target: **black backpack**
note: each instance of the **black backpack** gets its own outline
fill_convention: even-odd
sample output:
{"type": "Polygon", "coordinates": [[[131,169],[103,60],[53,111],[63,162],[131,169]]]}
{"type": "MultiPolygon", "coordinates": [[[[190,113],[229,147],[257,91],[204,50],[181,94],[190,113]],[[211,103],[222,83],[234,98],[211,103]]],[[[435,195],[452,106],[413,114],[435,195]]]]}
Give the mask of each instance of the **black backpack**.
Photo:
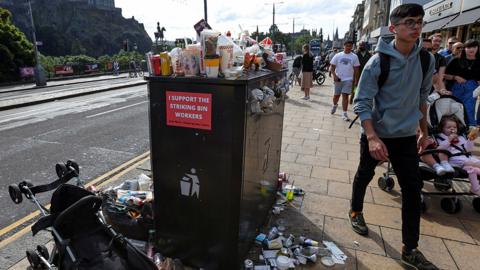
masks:
{"type": "MultiPolygon", "coordinates": [[[[378,88],[381,89],[385,83],[388,77],[390,69],[390,56],[386,54],[379,52],[380,62],[380,66],[381,72],[378,79],[377,84],[378,82],[378,88]]],[[[422,69],[422,78],[424,78],[427,71],[428,71],[430,64],[430,53],[424,49],[421,49],[419,53],[422,69]]]]}
{"type": "MultiPolygon", "coordinates": [[[[390,70],[390,55],[379,52],[380,64],[380,70],[381,70],[377,83],[379,90],[382,88],[386,81],[388,77],[390,70]]],[[[430,53],[424,49],[422,48],[419,53],[421,63],[422,71],[422,82],[425,75],[429,68],[430,64],[430,53]]],[[[350,129],[359,117],[358,114],[354,119],[349,126],[350,129]]]]}

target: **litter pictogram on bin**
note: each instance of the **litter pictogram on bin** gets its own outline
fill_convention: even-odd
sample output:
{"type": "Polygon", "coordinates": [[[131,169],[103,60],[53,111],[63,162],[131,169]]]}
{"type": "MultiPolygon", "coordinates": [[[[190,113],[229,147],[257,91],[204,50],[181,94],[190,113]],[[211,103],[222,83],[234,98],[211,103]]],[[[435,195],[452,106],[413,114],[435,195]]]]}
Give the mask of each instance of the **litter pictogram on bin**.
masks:
{"type": "Polygon", "coordinates": [[[196,169],[191,167],[190,172],[192,173],[185,173],[180,182],[181,188],[181,195],[191,197],[196,196],[198,200],[199,197],[200,185],[200,184],[198,176],[196,174],[196,169]]]}

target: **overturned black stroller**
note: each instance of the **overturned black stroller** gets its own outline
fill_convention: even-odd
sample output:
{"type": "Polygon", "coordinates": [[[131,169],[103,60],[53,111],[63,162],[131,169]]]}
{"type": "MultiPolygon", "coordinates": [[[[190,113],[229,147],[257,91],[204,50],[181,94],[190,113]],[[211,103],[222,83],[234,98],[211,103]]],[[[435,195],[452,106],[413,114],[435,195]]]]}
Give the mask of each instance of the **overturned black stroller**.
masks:
{"type": "Polygon", "coordinates": [[[62,269],[69,270],[92,269],[136,269],[140,270],[147,269],[156,269],[156,264],[121,235],[116,233],[110,226],[105,223],[99,210],[102,204],[102,198],[81,187],[83,183],[79,179],[79,166],[72,160],[65,163],[56,165],[56,171],[59,178],[51,184],[35,186],[28,182],[24,181],[18,184],[9,185],[9,193],[11,198],[15,203],[20,204],[24,196],[38,206],[43,215],[32,227],[33,236],[41,230],[51,230],[55,244],[50,255],[46,246],[37,246],[37,250],[27,250],[26,254],[29,262],[33,269],[62,269]],[[34,194],[55,190],[52,195],[50,210],[40,204],[34,194]],[[71,178],[77,178],[77,185],[66,184],[71,178]]]}
{"type": "MultiPolygon", "coordinates": [[[[427,209],[427,205],[424,196],[442,196],[440,203],[441,209],[450,214],[458,213],[462,208],[462,203],[459,196],[477,196],[469,192],[460,192],[455,189],[454,182],[461,183],[469,183],[468,174],[464,169],[458,167],[454,167],[455,173],[447,173],[442,176],[437,175],[431,167],[420,161],[420,178],[425,182],[433,185],[437,192],[422,191],[422,210],[424,213],[427,209]]],[[[428,118],[429,133],[434,135],[435,139],[439,139],[435,134],[440,133],[439,126],[441,118],[447,115],[455,115],[462,123],[463,127],[459,130],[459,134],[465,135],[468,131],[467,124],[467,115],[464,107],[461,101],[457,98],[453,96],[441,96],[430,105],[428,112],[428,118]]],[[[389,162],[388,161],[386,172],[378,180],[378,186],[383,190],[389,192],[392,190],[395,184],[391,176],[395,174],[389,162]]],[[[451,153],[445,150],[435,149],[426,150],[420,155],[425,155],[432,154],[435,159],[439,152],[451,157],[451,153]]],[[[472,201],[472,207],[480,214],[480,197],[475,197],[472,201]]]]}

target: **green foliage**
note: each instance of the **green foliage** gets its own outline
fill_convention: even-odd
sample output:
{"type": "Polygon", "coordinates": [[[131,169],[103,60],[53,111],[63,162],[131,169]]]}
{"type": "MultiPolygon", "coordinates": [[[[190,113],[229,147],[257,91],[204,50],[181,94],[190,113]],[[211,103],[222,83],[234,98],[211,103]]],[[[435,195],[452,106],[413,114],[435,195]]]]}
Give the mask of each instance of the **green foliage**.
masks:
{"type": "MultiPolygon", "coordinates": [[[[81,72],[85,65],[94,64],[99,64],[99,70],[104,72],[107,71],[111,71],[111,64],[109,67],[109,63],[113,63],[115,60],[119,62],[121,69],[128,69],[129,63],[132,59],[138,63],[145,60],[143,55],[135,51],[133,52],[126,52],[122,50],[117,54],[112,56],[106,55],[101,56],[96,59],[92,57],[85,55],[78,55],[56,56],[48,56],[40,55],[40,61],[45,70],[48,72],[49,77],[54,77],[54,67],[57,65],[70,65],[73,67],[75,74],[81,73],[81,72]]],[[[0,57],[2,54],[2,48],[0,45],[0,57]]]]}
{"type": "Polygon", "coordinates": [[[304,44],[309,44],[310,40],[314,39],[313,38],[310,34],[305,34],[302,36],[298,37],[295,41],[294,46],[295,52],[300,53],[302,52],[302,48],[304,44]]]}
{"type": "Polygon", "coordinates": [[[34,66],[34,53],[33,46],[27,39],[23,33],[15,26],[11,23],[11,14],[7,9],[0,8],[0,82],[4,82],[18,80],[20,79],[19,68],[23,67],[34,66]]]}

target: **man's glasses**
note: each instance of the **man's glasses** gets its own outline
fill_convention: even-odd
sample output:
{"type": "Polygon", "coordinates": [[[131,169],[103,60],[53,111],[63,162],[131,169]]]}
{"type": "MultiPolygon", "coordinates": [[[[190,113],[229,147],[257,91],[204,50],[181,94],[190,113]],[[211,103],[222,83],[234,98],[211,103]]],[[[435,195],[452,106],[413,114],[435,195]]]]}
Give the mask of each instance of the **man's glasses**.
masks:
{"type": "Polygon", "coordinates": [[[404,25],[409,28],[414,29],[416,25],[421,25],[419,26],[424,27],[426,23],[425,21],[421,20],[416,21],[412,19],[408,19],[403,22],[395,24],[396,26],[399,25],[404,25]]]}

